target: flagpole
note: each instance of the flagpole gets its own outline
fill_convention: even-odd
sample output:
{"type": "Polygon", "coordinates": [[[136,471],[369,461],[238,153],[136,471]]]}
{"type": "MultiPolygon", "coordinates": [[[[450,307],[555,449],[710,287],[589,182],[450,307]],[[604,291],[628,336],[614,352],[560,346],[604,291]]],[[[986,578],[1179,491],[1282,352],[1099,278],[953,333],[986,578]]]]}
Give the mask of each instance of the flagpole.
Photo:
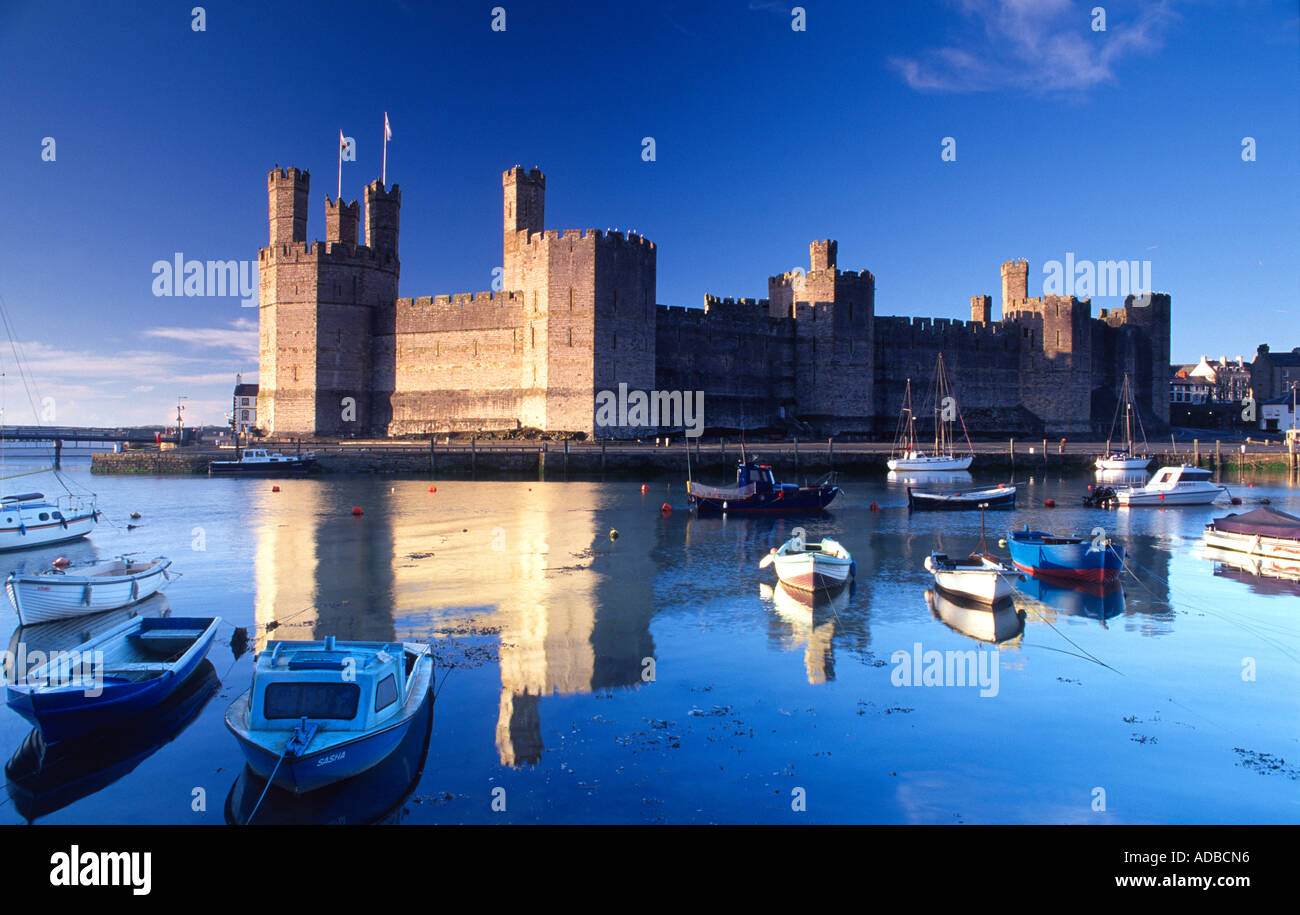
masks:
{"type": "Polygon", "coordinates": [[[343,139],[341,128],[339,133],[338,166],[338,190],[336,196],[336,203],[341,203],[341,172],[343,139]]]}
{"type": "Polygon", "coordinates": [[[383,149],[383,161],[381,179],[381,184],[386,187],[386,148],[388,140],[389,128],[387,114],[385,111],[385,123],[383,149]]]}

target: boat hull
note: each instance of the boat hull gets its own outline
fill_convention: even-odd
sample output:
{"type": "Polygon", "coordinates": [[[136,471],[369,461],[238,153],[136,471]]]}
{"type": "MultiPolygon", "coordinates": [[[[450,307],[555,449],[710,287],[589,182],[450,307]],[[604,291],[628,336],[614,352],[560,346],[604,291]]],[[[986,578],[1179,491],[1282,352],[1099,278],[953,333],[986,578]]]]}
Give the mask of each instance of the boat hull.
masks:
{"type": "Polygon", "coordinates": [[[887,463],[889,471],[963,471],[969,469],[973,461],[973,455],[959,456],[940,456],[890,459],[887,463]]]}
{"type": "Polygon", "coordinates": [[[908,494],[909,508],[925,510],[961,510],[978,509],[982,506],[992,509],[1010,508],[1014,507],[1018,489],[1014,485],[991,490],[966,491],[953,493],[932,492],[917,490],[909,486],[907,490],[908,494]]]}
{"type": "Polygon", "coordinates": [[[1113,456],[1098,457],[1095,462],[1097,470],[1112,471],[1124,471],[1129,472],[1146,470],[1151,462],[1151,458],[1145,457],[1122,456],[1117,455],[1113,456]]]}
{"type": "Polygon", "coordinates": [[[1014,601],[1007,599],[991,604],[973,600],[963,595],[947,593],[938,589],[926,590],[925,597],[932,614],[952,629],[966,636],[983,642],[998,644],[1019,636],[1024,630],[1025,614],[1016,607],[1014,601]]]}
{"type": "Polygon", "coordinates": [[[1123,568],[1124,548],[1109,542],[1103,548],[1094,548],[1089,541],[1070,538],[1058,538],[1038,532],[1029,532],[1046,538],[1049,542],[1023,537],[1021,532],[1015,532],[1007,538],[1013,564],[1019,569],[1036,577],[1051,579],[1070,584],[1081,583],[1101,583],[1115,580],[1123,568]]]}
{"type": "Polygon", "coordinates": [[[807,487],[792,491],[781,491],[756,493],[740,499],[726,499],[703,495],[693,492],[689,494],[690,503],[700,513],[793,513],[819,511],[825,509],[836,497],[840,491],[837,486],[807,487]]]}
{"type": "Polygon", "coordinates": [[[93,528],[98,516],[93,513],[65,519],[67,524],[61,522],[28,526],[18,528],[8,527],[0,528],[0,552],[34,548],[81,539],[87,536],[93,528]]]}
{"type": "Polygon", "coordinates": [[[211,462],[208,471],[210,475],[249,476],[304,476],[309,474],[315,462],[309,458],[289,462],[259,463],[221,462],[211,462]]]}
{"type": "Polygon", "coordinates": [[[936,588],[950,595],[956,595],[987,604],[992,604],[1010,598],[1021,575],[1010,568],[958,569],[945,570],[927,558],[925,566],[932,573],[936,588]]]}
{"type": "Polygon", "coordinates": [[[1183,491],[1173,490],[1166,492],[1149,492],[1142,490],[1119,490],[1116,494],[1116,500],[1121,507],[1148,507],[1194,505],[1211,505],[1227,492],[1221,487],[1213,487],[1205,490],[1199,488],[1183,491]]]}
{"type": "Polygon", "coordinates": [[[123,607],[145,600],[157,592],[167,581],[166,574],[171,562],[164,562],[139,575],[115,577],[98,581],[93,577],[48,575],[11,575],[6,584],[6,592],[23,625],[27,625],[98,613],[123,607]]]}
{"type": "MultiPolygon", "coordinates": [[[[21,682],[7,686],[9,706],[36,728],[46,742],[51,743],[85,735],[104,727],[117,724],[161,703],[179,687],[204,662],[221,618],[205,618],[201,620],[203,632],[168,671],[157,677],[141,681],[124,681],[105,676],[89,690],[83,680],[57,689],[38,690],[21,682]]],[[[168,617],[164,619],[140,618],[131,620],[114,632],[128,632],[148,623],[153,626],[181,629],[200,626],[200,621],[192,618],[168,617]]]]}
{"type": "Polygon", "coordinates": [[[849,580],[853,563],[851,559],[843,559],[810,552],[788,556],[778,556],[773,562],[780,582],[789,588],[804,592],[820,592],[842,588],[849,580]]]}

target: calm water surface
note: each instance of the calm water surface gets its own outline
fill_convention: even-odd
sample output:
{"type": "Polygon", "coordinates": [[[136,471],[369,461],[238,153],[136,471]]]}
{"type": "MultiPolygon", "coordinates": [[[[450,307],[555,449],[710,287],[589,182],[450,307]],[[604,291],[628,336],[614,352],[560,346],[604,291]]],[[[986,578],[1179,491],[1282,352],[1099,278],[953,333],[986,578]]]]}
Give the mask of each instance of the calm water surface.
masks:
{"type": "MultiPolygon", "coordinates": [[[[1090,477],[1035,476],[1022,491],[1019,510],[988,515],[990,546],[1020,524],[1072,534],[1103,526],[1126,545],[1132,565],[1121,592],[1100,596],[1027,584],[1012,613],[971,612],[933,595],[921,562],[932,548],[964,556],[979,541],[979,513],[908,514],[903,484],[880,478],[849,481],[831,513],[806,520],[692,518],[678,480],[590,482],[472,482],[368,477],[273,481],[169,477],[91,477],[85,461],[73,461],[67,476],[98,493],[105,517],[88,542],[0,557],[0,570],[46,567],[56,554],[78,561],[129,553],[169,555],[181,575],[164,593],[173,615],[219,615],[228,620],[209,656],[212,670],[147,727],[101,738],[91,750],[40,753],[24,720],[0,710],[0,756],[39,772],[32,793],[10,788],[0,802],[0,823],[223,823],[237,814],[250,789],[238,747],[222,722],[225,707],[250,684],[253,652],[234,655],[233,626],[246,627],[256,648],[272,637],[431,640],[441,683],[429,740],[405,748],[405,760],[319,797],[295,801],[271,792],[258,821],[456,823],[1207,823],[1300,822],[1300,583],[1252,575],[1207,557],[1198,535],[1224,507],[1099,511],[1077,507],[1090,477]],[[855,555],[858,579],[852,591],[813,608],[791,598],[757,562],[800,522],[813,540],[832,534],[855,555]],[[898,686],[894,652],[995,651],[996,695],[982,696],[979,686],[898,686]]],[[[1300,513],[1300,492],[1281,478],[1226,479],[1234,494],[1300,513]]],[[[15,633],[18,619],[5,601],[0,634],[15,633]]]]}

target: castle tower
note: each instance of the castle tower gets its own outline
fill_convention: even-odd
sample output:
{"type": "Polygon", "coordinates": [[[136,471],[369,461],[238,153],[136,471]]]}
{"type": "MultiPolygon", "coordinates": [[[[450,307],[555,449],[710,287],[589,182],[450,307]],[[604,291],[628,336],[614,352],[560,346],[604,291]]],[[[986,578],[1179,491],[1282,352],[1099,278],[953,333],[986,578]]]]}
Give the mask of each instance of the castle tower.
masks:
{"type": "Polygon", "coordinates": [[[365,188],[366,214],[366,245],[376,252],[390,253],[396,258],[398,251],[399,220],[401,197],[400,187],[395,184],[387,191],[380,180],[376,179],[365,188]]]}
{"type": "Polygon", "coordinates": [[[520,245],[520,232],[541,233],[544,227],[545,175],[537,168],[526,171],[519,165],[503,173],[503,247],[504,289],[509,290],[523,289],[525,285],[522,267],[519,261],[520,245]]]}
{"type": "Polygon", "coordinates": [[[310,177],[309,172],[294,168],[283,169],[276,167],[268,174],[269,222],[269,243],[272,247],[286,243],[305,241],[310,177]]]}
{"type": "Polygon", "coordinates": [[[1016,303],[1028,300],[1028,262],[1024,259],[1016,261],[1009,261],[1001,264],[1002,292],[1002,314],[1004,319],[1017,310],[1016,303]]]}
{"type": "Polygon", "coordinates": [[[382,394],[390,391],[391,361],[374,349],[376,335],[391,337],[399,271],[397,248],[400,189],[395,185],[387,192],[377,180],[366,189],[367,236],[373,247],[355,246],[360,205],[326,200],[327,242],[306,240],[308,174],[295,169],[274,169],[268,178],[270,244],[259,251],[259,427],[272,435],[331,436],[385,433],[391,404],[382,394]]]}
{"type": "Polygon", "coordinates": [[[975,295],[970,298],[971,321],[982,324],[987,324],[992,320],[991,297],[987,295],[975,295]]]}
{"type": "Polygon", "coordinates": [[[338,243],[354,246],[358,244],[358,233],[360,210],[359,202],[355,200],[345,204],[341,200],[331,201],[327,194],[325,201],[326,229],[326,242],[331,244],[338,243]]]}
{"type": "Polygon", "coordinates": [[[812,271],[836,270],[837,250],[837,242],[833,240],[820,240],[810,243],[810,266],[812,271]]]}

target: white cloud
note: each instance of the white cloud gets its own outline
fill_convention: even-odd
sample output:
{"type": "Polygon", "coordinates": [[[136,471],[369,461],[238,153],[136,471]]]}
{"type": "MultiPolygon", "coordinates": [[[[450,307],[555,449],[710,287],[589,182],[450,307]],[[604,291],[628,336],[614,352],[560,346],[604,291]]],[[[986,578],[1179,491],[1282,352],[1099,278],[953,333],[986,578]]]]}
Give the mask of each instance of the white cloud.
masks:
{"type": "Polygon", "coordinates": [[[1167,0],[1143,6],[1133,19],[1124,19],[1113,5],[1107,5],[1107,31],[1099,33],[1091,32],[1090,6],[1079,6],[1069,0],[957,0],[969,34],[961,47],[954,45],[929,49],[916,56],[894,56],[888,62],[913,90],[929,92],[978,92],[1005,89],[1023,89],[1037,92],[1084,90],[1116,80],[1113,67],[1123,57],[1159,48],[1163,34],[1176,17],[1167,0]]]}

